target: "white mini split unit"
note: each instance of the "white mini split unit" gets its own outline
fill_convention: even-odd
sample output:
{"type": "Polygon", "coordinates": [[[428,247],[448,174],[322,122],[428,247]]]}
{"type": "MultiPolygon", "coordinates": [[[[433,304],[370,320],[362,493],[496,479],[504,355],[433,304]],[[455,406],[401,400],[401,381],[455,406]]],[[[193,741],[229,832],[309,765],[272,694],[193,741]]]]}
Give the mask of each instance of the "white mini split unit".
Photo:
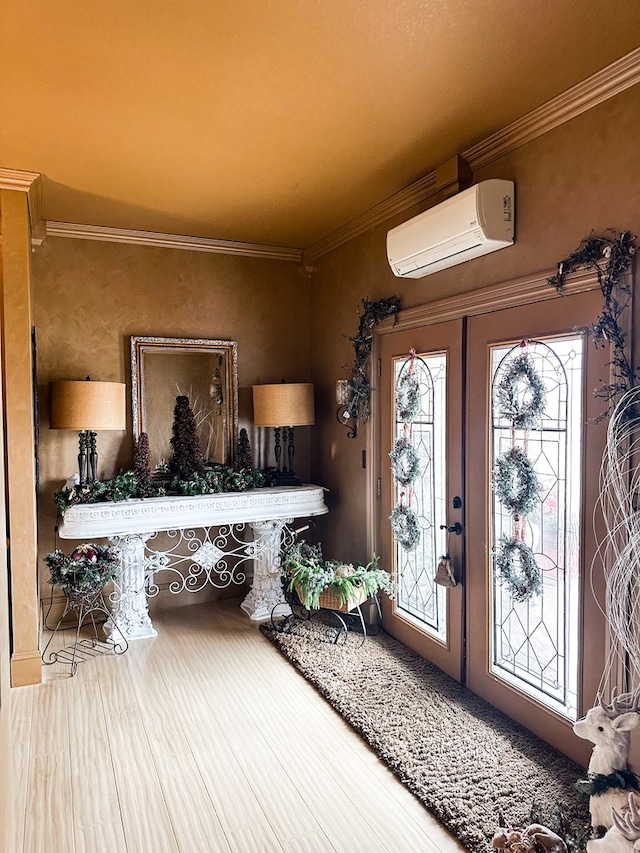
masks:
{"type": "Polygon", "coordinates": [[[390,266],[396,277],[419,278],[513,244],[514,240],[514,182],[505,180],[491,179],[474,185],[389,231],[387,237],[387,254],[390,266]]]}

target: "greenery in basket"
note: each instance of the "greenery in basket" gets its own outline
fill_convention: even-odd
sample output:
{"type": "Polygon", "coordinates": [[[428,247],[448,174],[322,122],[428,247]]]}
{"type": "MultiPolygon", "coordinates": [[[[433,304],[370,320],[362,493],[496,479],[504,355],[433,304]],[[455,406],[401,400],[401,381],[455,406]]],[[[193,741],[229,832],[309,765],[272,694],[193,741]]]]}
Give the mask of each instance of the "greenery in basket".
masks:
{"type": "Polygon", "coordinates": [[[356,564],[346,564],[337,560],[324,560],[320,544],[314,546],[302,541],[293,545],[285,554],[283,564],[283,579],[287,589],[291,591],[295,588],[304,607],[310,610],[318,609],[321,593],[326,590],[330,590],[337,595],[341,604],[356,600],[362,589],[367,597],[381,591],[393,597],[394,591],[393,582],[388,572],[378,566],[378,557],[374,555],[373,560],[366,565],[356,564]]]}
{"type": "Polygon", "coordinates": [[[59,549],[46,555],[44,559],[50,571],[50,583],[61,587],[67,590],[77,590],[81,591],[100,588],[114,578],[119,564],[120,554],[116,547],[89,543],[79,545],[69,556],[59,549]]]}
{"type": "Polygon", "coordinates": [[[55,492],[54,499],[59,512],[63,514],[66,509],[77,504],[95,503],[140,498],[172,496],[192,496],[213,494],[225,491],[239,492],[270,485],[269,473],[261,469],[250,469],[237,471],[229,467],[216,463],[206,470],[204,475],[194,473],[187,480],[176,477],[170,480],[149,480],[133,471],[121,472],[112,479],[88,483],[83,486],[76,485],[71,488],[65,488],[55,492]]]}

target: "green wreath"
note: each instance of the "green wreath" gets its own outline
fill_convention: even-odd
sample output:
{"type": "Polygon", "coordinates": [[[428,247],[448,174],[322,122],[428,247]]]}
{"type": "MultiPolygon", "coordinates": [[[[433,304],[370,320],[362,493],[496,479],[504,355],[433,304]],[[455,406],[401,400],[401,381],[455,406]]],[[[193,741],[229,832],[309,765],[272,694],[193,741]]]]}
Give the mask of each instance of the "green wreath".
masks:
{"type": "Polygon", "coordinates": [[[396,539],[405,551],[412,551],[417,547],[420,537],[420,529],[417,515],[411,508],[398,504],[393,510],[390,516],[391,525],[396,539]]]}
{"type": "Polygon", "coordinates": [[[539,490],[540,486],[537,474],[530,460],[522,449],[514,446],[496,459],[493,475],[494,488],[500,504],[510,511],[512,515],[527,516],[535,509],[540,499],[539,490]]]}
{"type": "Polygon", "coordinates": [[[389,455],[392,461],[391,469],[394,477],[398,484],[402,486],[407,486],[413,483],[420,472],[420,462],[417,454],[411,442],[401,436],[396,439],[394,446],[389,455]]]}
{"type": "Polygon", "coordinates": [[[512,360],[511,364],[504,374],[497,388],[496,395],[497,407],[501,416],[509,419],[515,429],[530,429],[536,425],[544,412],[546,404],[546,388],[531,359],[527,354],[523,353],[512,360]],[[529,396],[526,391],[520,399],[518,392],[519,386],[523,380],[527,382],[529,387],[529,396]]]}
{"type": "Polygon", "coordinates": [[[542,576],[534,555],[530,547],[520,539],[503,535],[500,539],[500,547],[495,557],[495,566],[501,580],[510,590],[512,599],[516,602],[525,602],[542,591],[542,576]],[[516,552],[519,560],[519,572],[514,567],[516,552]]]}
{"type": "Polygon", "coordinates": [[[404,423],[412,423],[417,416],[421,408],[420,389],[420,383],[415,371],[407,370],[402,374],[397,383],[396,390],[396,410],[398,420],[404,423]]]}

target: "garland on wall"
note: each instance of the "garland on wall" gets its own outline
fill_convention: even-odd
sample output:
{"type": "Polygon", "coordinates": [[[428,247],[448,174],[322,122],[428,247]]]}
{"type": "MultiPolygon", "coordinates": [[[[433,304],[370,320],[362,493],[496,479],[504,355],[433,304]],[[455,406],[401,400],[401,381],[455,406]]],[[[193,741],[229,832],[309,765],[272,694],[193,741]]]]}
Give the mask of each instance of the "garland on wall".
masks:
{"type": "Polygon", "coordinates": [[[617,399],[636,384],[638,373],[633,367],[626,352],[627,336],[619,323],[631,299],[631,288],[623,279],[632,262],[636,249],[634,242],[636,238],[629,231],[619,232],[609,228],[603,236],[592,236],[583,239],[576,250],[557,264],[557,272],[547,280],[558,292],[562,292],[566,275],[580,269],[588,269],[595,273],[604,299],[602,311],[593,324],[579,329],[592,337],[596,347],[604,348],[609,341],[614,349],[611,364],[613,378],[610,383],[601,383],[594,396],[606,400],[607,408],[595,419],[596,423],[609,416],[617,399]]]}
{"type": "Polygon", "coordinates": [[[353,418],[356,424],[366,421],[370,415],[370,397],[372,388],[366,374],[368,360],[371,354],[373,343],[372,329],[385,318],[396,315],[400,309],[400,297],[393,296],[388,298],[372,301],[365,299],[361,300],[363,307],[356,336],[347,338],[353,343],[355,358],[351,377],[348,383],[349,401],[345,407],[344,419],[353,418]]]}
{"type": "Polygon", "coordinates": [[[528,456],[528,443],[529,431],[536,426],[543,414],[546,404],[546,391],[544,383],[536,369],[528,349],[528,341],[521,341],[521,350],[504,371],[495,393],[495,404],[500,417],[509,421],[511,428],[511,448],[496,458],[493,474],[493,487],[500,505],[512,516],[512,535],[501,535],[495,554],[495,570],[503,584],[508,587],[513,601],[524,602],[542,591],[542,576],[532,550],[525,542],[526,520],[539,502],[540,484],[533,465],[528,456]],[[516,444],[516,430],[524,431],[522,448],[516,444]]]}
{"type": "Polygon", "coordinates": [[[395,397],[396,421],[402,424],[402,434],[397,436],[389,456],[392,462],[391,468],[395,482],[401,489],[398,503],[394,508],[390,516],[391,525],[396,540],[406,552],[416,550],[420,538],[419,518],[411,506],[413,498],[413,484],[420,473],[420,461],[412,442],[412,424],[419,412],[421,407],[419,378],[416,371],[417,354],[412,348],[402,367],[396,384],[395,397]]]}

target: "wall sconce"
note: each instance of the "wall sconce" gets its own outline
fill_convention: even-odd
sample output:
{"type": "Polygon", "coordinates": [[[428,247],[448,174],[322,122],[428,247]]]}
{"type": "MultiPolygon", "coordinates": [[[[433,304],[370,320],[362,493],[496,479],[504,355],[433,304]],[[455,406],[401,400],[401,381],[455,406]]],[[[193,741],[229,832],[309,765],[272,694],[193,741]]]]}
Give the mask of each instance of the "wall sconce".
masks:
{"type": "Polygon", "coordinates": [[[350,411],[350,407],[353,397],[349,381],[344,379],[336,380],[336,401],[338,405],[337,416],[337,420],[348,429],[347,438],[356,438],[357,434],[357,419],[353,417],[350,411]],[[348,423],[353,419],[353,424],[348,423]]]}
{"type": "Polygon", "coordinates": [[[82,486],[97,479],[98,456],[96,442],[96,430],[126,430],[126,414],[125,399],[126,387],[125,383],[90,381],[88,377],[86,381],[59,381],[50,383],[50,429],[79,430],[79,452],[78,457],[79,481],[82,486]]]}
{"type": "Polygon", "coordinates": [[[254,422],[256,426],[273,427],[275,440],[274,451],[276,465],[272,485],[302,485],[294,472],[294,438],[293,427],[298,426],[314,425],[315,421],[313,385],[309,383],[284,383],[253,386],[254,422]],[[282,436],[286,451],[286,460],[282,460],[281,429],[283,430],[282,436]]]}

